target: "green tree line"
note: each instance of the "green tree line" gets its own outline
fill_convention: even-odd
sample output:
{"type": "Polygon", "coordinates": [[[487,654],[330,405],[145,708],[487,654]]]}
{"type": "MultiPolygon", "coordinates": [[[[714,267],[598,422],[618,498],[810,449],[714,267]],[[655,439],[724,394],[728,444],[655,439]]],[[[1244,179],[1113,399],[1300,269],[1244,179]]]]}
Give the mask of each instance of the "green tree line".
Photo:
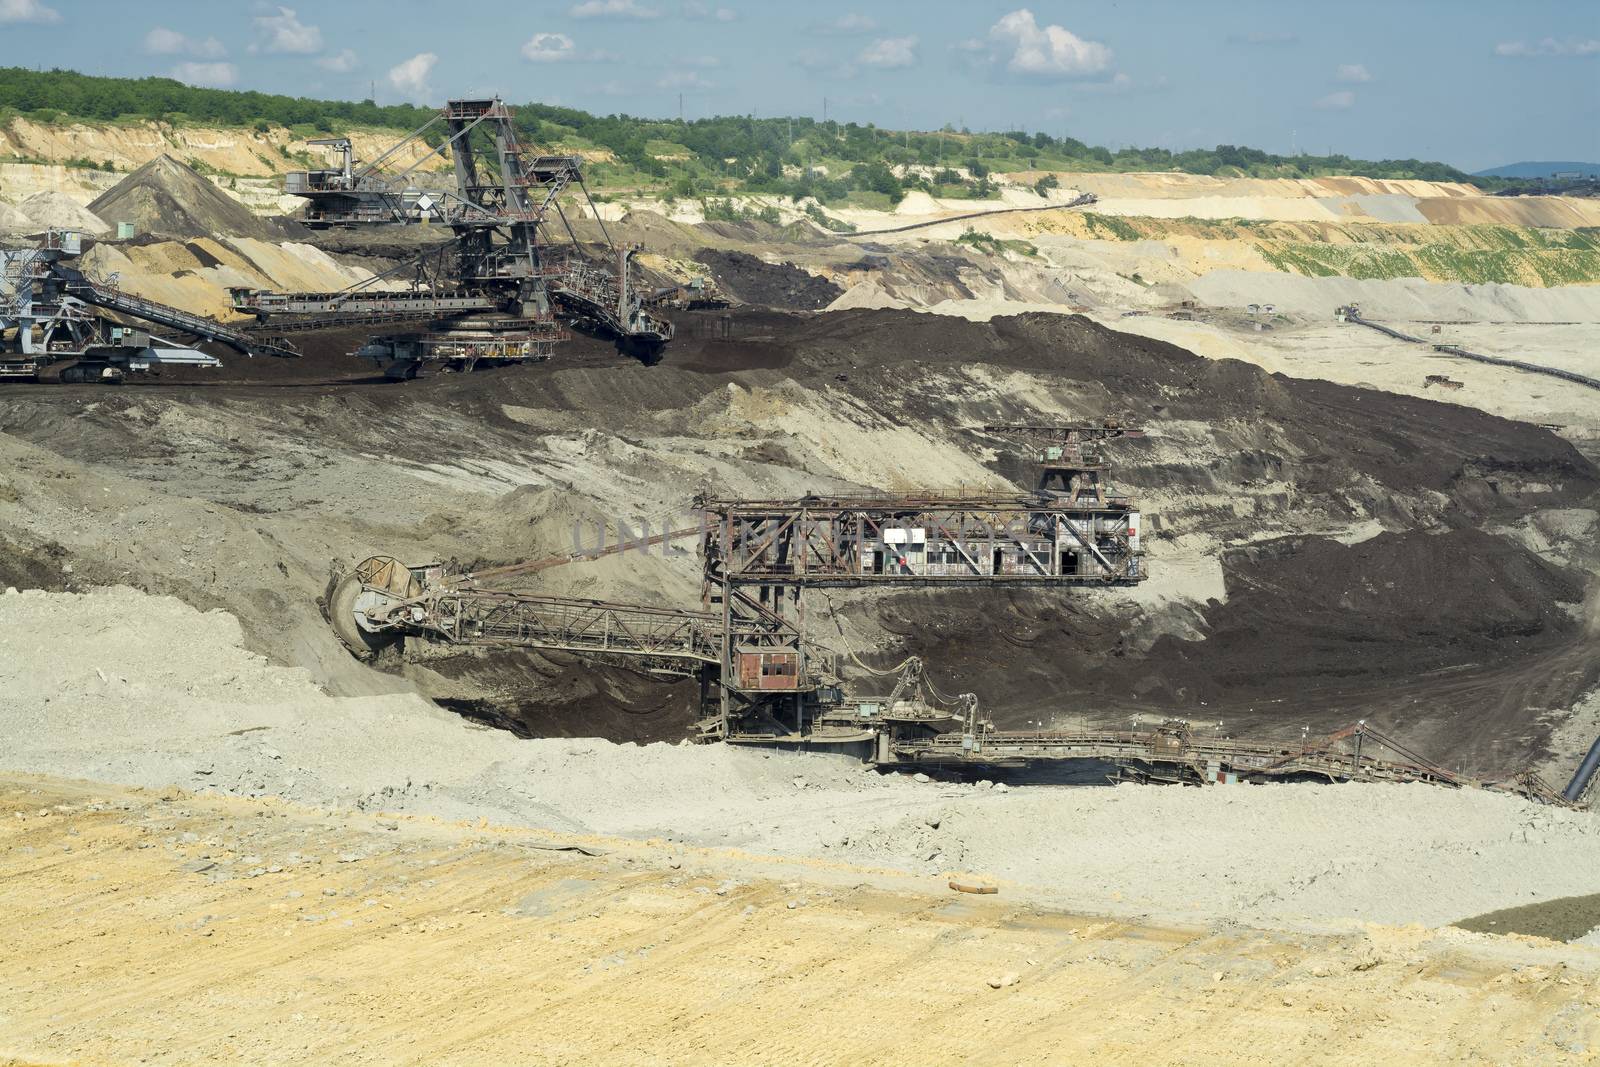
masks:
{"type": "MultiPolygon", "coordinates": [[[[1172,170],[1202,175],[1291,178],[1342,175],[1496,184],[1494,180],[1474,178],[1447,164],[1413,159],[1369,161],[1336,154],[1283,156],[1248,147],[1228,145],[1176,152],[1161,148],[1126,148],[1115,151],[1067,136],[1020,132],[892,131],[865,124],[797,118],[716,117],[685,122],[615,114],[602,116],[533,102],[517,107],[518,124],[533,143],[582,142],[609,149],[619,161],[610,178],[660,185],[679,196],[704,196],[731,191],[764,192],[834,201],[855,191],[882,194],[895,202],[912,186],[947,195],[990,195],[989,173],[1015,170],[1122,171],[1172,170]],[[650,146],[664,142],[687,150],[687,159],[664,160],[650,146]],[[900,165],[918,165],[930,170],[910,179],[895,174],[900,165]]],[[[247,127],[309,127],[327,133],[352,125],[412,130],[427,121],[433,110],[404,104],[380,106],[372,101],[336,101],[191,86],[168,78],[109,78],[62,70],[39,71],[0,67],[0,109],[47,122],[148,120],[247,127]]]]}

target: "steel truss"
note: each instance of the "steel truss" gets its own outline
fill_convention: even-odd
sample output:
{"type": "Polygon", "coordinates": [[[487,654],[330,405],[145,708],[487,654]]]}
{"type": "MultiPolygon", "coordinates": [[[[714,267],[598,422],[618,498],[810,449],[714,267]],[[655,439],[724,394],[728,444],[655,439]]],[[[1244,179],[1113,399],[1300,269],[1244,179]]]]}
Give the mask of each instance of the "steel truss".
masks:
{"type": "Polygon", "coordinates": [[[723,737],[742,731],[741,721],[763,706],[784,705],[783,713],[768,712],[766,720],[791,721],[796,736],[807,732],[806,696],[831,685],[829,664],[815,661],[805,633],[802,591],[809,587],[1038,584],[1087,586],[1132,584],[1144,579],[1138,540],[1138,513],[1123,503],[1084,508],[1049,495],[924,496],[810,497],[792,501],[696,501],[707,517],[703,541],[703,603],[721,616],[723,680],[715,715],[723,737]]]}
{"type": "Polygon", "coordinates": [[[369,616],[374,623],[402,622],[409,631],[458,645],[497,647],[526,647],[644,657],[678,662],[688,667],[719,663],[719,620],[711,613],[599,601],[467,588],[456,590],[426,590],[419,596],[374,610],[369,616]]]}
{"type": "Polygon", "coordinates": [[[1029,443],[1037,449],[1036,457],[1040,467],[1037,491],[1066,497],[1074,503],[1104,505],[1126,499],[1111,492],[1106,480],[1110,459],[1100,446],[1104,442],[1125,437],[1143,437],[1143,430],[1126,424],[1121,419],[1109,418],[1095,423],[1062,425],[1018,424],[985,425],[976,429],[981,434],[1029,443]]]}
{"type": "Polygon", "coordinates": [[[512,110],[498,99],[451,100],[433,118],[372,162],[357,167],[348,138],[323,140],[342,154],[339,169],[290,173],[285,189],[308,200],[305,221],[315,227],[437,223],[450,227],[455,239],[443,250],[431,250],[385,274],[335,294],[234,291],[234,307],[263,319],[295,315],[297,327],[323,316],[342,325],[425,317],[429,332],[541,329],[537,346],[475,344],[467,357],[456,343],[436,344],[417,334],[374,338],[358,352],[383,364],[393,376],[412,376],[422,362],[469,365],[477,359],[511,361],[548,356],[551,344],[565,337],[557,322],[593,330],[649,351],[672,339],[672,324],[650,313],[631,279],[633,248],[612,248],[610,260],[585,257],[560,204],[561,193],[575,186],[587,197],[579,156],[527,154],[516,136],[512,110]],[[427,187],[418,171],[425,162],[448,155],[453,165],[454,187],[427,187]],[[373,285],[410,270],[409,291],[380,293],[373,285]],[[552,221],[557,219],[572,241],[555,246],[546,238],[552,221]],[[409,148],[428,147],[401,170],[387,170],[409,148]]]}

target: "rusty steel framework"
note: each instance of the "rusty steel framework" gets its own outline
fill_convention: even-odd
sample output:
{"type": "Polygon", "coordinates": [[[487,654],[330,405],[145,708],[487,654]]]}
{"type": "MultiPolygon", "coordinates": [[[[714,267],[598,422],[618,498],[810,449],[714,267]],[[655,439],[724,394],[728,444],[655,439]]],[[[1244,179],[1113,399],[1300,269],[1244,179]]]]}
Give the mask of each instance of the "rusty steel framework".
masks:
{"type": "Polygon", "coordinates": [[[639,656],[677,665],[679,673],[695,673],[701,665],[719,663],[719,619],[712,613],[511,592],[469,588],[431,590],[402,607],[414,632],[426,633],[451,644],[496,647],[532,647],[586,653],[639,656]]]}
{"type": "MultiPolygon", "coordinates": [[[[1115,768],[1117,777],[1133,781],[1199,784],[1284,780],[1413,782],[1504,791],[1546,804],[1572,805],[1532,773],[1497,781],[1473,781],[1433,763],[1363,721],[1326,737],[1304,738],[1297,743],[1227,737],[1174,720],[1150,730],[998,730],[979,714],[970,694],[937,708],[920,697],[926,686],[920,659],[903,664],[891,693],[882,697],[846,696],[841,690],[818,686],[811,693],[749,691],[730,732],[703,731],[700,737],[744,745],[816,745],[856,755],[879,766],[983,770],[1039,763],[1076,761],[1115,768]],[[806,700],[804,723],[785,722],[787,702],[806,700]]],[[[603,661],[617,659],[654,673],[700,677],[703,687],[738,688],[746,684],[725,679],[724,620],[713,613],[481,589],[437,566],[408,568],[389,557],[373,557],[329,586],[328,617],[353,648],[361,648],[362,633],[399,631],[456,646],[561,650],[603,661]]]]}
{"type": "Polygon", "coordinates": [[[1120,584],[1142,580],[1137,511],[1127,502],[1087,507],[1047,495],[927,495],[808,498],[791,501],[699,501],[711,519],[705,550],[709,568],[740,582],[778,581],[790,585],[828,586],[883,582],[909,584],[1035,582],[1046,578],[1065,584],[1120,584]]]}
{"type": "Polygon", "coordinates": [[[1035,447],[1039,470],[1037,491],[1063,496],[1077,504],[1104,505],[1126,499],[1111,491],[1107,478],[1110,457],[1099,447],[1103,442],[1125,437],[1143,437],[1143,430],[1117,418],[1107,418],[1094,422],[1064,425],[1016,424],[984,425],[974,431],[985,435],[1024,442],[1035,447]]]}
{"type": "Polygon", "coordinates": [[[414,321],[416,330],[372,338],[357,353],[380,363],[390,377],[414,377],[421,366],[436,363],[467,370],[479,362],[512,362],[547,358],[569,325],[606,335],[648,357],[673,337],[673,324],[649,312],[631,278],[634,249],[613,247],[598,261],[586,254],[567,220],[559,197],[574,186],[588,196],[578,156],[528,154],[516,136],[513,111],[497,98],[451,100],[435,117],[371,162],[357,166],[348,137],[319,141],[340,152],[339,168],[290,173],[285,190],[308,201],[304,221],[315,228],[438,223],[451,228],[453,241],[340,293],[277,293],[245,289],[232,290],[235,309],[298,329],[414,321]],[[447,155],[453,163],[452,187],[425,187],[432,173],[418,173],[424,163],[447,155]],[[555,219],[564,227],[571,243],[553,244],[547,232],[555,219]],[[401,170],[390,170],[408,149],[427,148],[401,170]],[[409,287],[392,293],[375,288],[381,282],[400,280],[409,287]]]}
{"type": "Polygon", "coordinates": [[[877,762],[918,766],[984,766],[1060,761],[1089,761],[1114,765],[1122,777],[1137,781],[1200,783],[1300,780],[1327,781],[1423,782],[1459,788],[1469,786],[1513,793],[1544,803],[1561,805],[1571,803],[1530,772],[1497,781],[1474,781],[1429,761],[1388,735],[1362,721],[1323,737],[1304,737],[1298,744],[1211,735],[1180,720],[1146,731],[1083,730],[1079,731],[987,731],[881,737],[877,762]]]}
{"type": "MultiPolygon", "coordinates": [[[[335,574],[324,604],[330,623],[352,649],[363,654],[404,633],[459,646],[562,650],[601,660],[619,659],[652,672],[700,677],[705,711],[698,738],[747,745],[813,746],[849,753],[883,766],[976,769],[1064,760],[1106,764],[1131,780],[1196,783],[1280,780],[1428,782],[1453,787],[1475,786],[1512,792],[1543,803],[1570,804],[1531,773],[1500,782],[1473,782],[1430,762],[1363,722],[1327,737],[1291,743],[1223,737],[1175,720],[1153,730],[997,731],[970,694],[946,699],[933,688],[916,657],[881,675],[896,679],[886,697],[844,692],[820,643],[808,642],[799,610],[803,575],[828,585],[944,584],[962,575],[880,572],[861,566],[863,543],[898,544],[882,534],[921,521],[953,537],[961,527],[949,512],[951,499],[922,497],[822,501],[702,503],[707,524],[661,533],[655,544],[700,534],[705,553],[706,599],[718,611],[695,611],[484,589],[478,582],[535,572],[572,559],[608,554],[603,549],[475,572],[448,573],[442,565],[407,567],[391,557],[372,557],[347,574],[335,574]]],[[[1022,497],[1011,504],[1057,519],[1066,505],[1022,497]]],[[[998,500],[964,502],[986,516],[1014,518],[998,500]]],[[[1039,573],[1023,576],[1032,583],[1060,583],[1063,576],[1039,573]]],[[[1132,572],[1100,575],[1099,584],[1124,584],[1132,572]]]]}
{"type": "Polygon", "coordinates": [[[815,736],[814,725],[837,716],[817,694],[833,688],[805,635],[802,591],[821,587],[957,585],[1009,585],[1102,586],[1134,584],[1144,579],[1137,512],[1126,502],[1083,507],[1051,495],[966,496],[923,494],[906,496],[808,497],[792,501],[696,500],[707,519],[702,545],[704,606],[721,615],[723,677],[716,708],[702,730],[727,739],[750,732],[753,723],[769,734],[779,723],[790,737],[815,736]]]}

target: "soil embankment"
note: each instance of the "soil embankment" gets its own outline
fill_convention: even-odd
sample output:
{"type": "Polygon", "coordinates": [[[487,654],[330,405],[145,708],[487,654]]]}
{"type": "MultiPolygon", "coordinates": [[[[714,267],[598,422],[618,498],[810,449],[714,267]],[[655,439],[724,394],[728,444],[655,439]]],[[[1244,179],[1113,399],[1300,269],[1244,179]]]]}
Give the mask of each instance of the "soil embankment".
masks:
{"type": "Polygon", "coordinates": [[[1010,899],[1124,915],[1293,926],[1341,919],[1437,925],[1497,908],[1591,892],[1600,850],[1600,815],[1534,804],[1505,794],[1417,785],[1272,785],[1232,789],[1078,788],[930,780],[877,772],[853,760],[716,745],[619,745],[592,739],[520,740],[503,731],[476,727],[409,694],[333,697],[315,688],[301,671],[271,666],[241,647],[242,631],[234,618],[123,588],[83,595],[33,592],[0,596],[0,728],[10,740],[0,770],[283,799],[332,809],[393,812],[672,842],[682,847],[831,860],[926,877],[964,868],[1001,880],[1010,899]],[[60,645],[98,625],[94,654],[19,666],[29,644],[60,645]]]}
{"type": "Polygon", "coordinates": [[[837,285],[788,263],[772,264],[744,252],[705,249],[696,254],[696,260],[708,268],[719,287],[740,302],[793,311],[811,311],[825,308],[844,293],[837,285]]]}
{"type": "Polygon", "coordinates": [[[305,236],[309,231],[291,221],[262,218],[222,191],[189,166],[167,155],[160,155],[136,170],[91,203],[87,209],[103,220],[133,223],[138,233],[190,238],[209,237],[220,234],[277,241],[292,236],[305,236]]]}
{"type": "MultiPolygon", "coordinates": [[[[1231,732],[1327,732],[1365,715],[1439,759],[1504,774],[1543,754],[1549,722],[1595,683],[1599,658],[1576,615],[1586,592],[1579,543],[1504,537],[1547,516],[1592,512],[1600,476],[1572,447],[1548,431],[1452,405],[1276,376],[1061,316],[1035,315],[977,323],[890,311],[801,316],[749,310],[680,317],[680,335],[661,364],[645,368],[596,339],[577,339],[550,363],[394,385],[376,383],[334,338],[311,342],[302,361],[232,360],[222,372],[182,371],[149,388],[13,390],[0,400],[0,428],[65,458],[117,473],[119,492],[158,492],[147,504],[159,515],[174,495],[214,507],[289,551],[289,576],[229,563],[228,552],[199,545],[177,559],[213,558],[217,573],[131,560],[138,581],[233,609],[267,652],[333,664],[343,655],[311,604],[332,555],[513,561],[567,550],[572,516],[630,521],[684,511],[695,486],[760,497],[867,488],[889,491],[1032,484],[1030,465],[966,431],[988,421],[1046,421],[1073,413],[1128,411],[1148,424],[1149,437],[1116,446],[1114,477],[1149,513],[1151,581],[1136,591],[1095,593],[847,593],[812,608],[820,641],[845,626],[852,645],[888,664],[910,651],[925,655],[941,688],[975,691],[1000,723],[1080,716],[1121,723],[1131,714],[1225,720],[1231,732]],[[555,493],[529,511],[526,492],[555,493]]],[[[463,711],[545,736],[596,733],[631,741],[671,737],[694,717],[692,690],[540,656],[426,659],[398,669],[463,711]]],[[[541,577],[542,589],[601,598],[695,605],[699,587],[693,560],[650,557],[563,566],[541,577]]],[[[3,533],[34,560],[78,559],[79,576],[100,571],[100,533],[91,523],[64,530],[50,516],[51,482],[19,479],[22,508],[3,533]]]]}

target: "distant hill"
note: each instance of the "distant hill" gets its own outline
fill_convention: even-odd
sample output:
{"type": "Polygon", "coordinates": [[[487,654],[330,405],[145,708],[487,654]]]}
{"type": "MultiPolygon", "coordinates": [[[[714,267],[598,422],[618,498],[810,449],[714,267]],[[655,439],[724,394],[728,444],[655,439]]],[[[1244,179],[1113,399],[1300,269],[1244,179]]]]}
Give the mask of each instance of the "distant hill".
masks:
{"type": "Polygon", "coordinates": [[[1557,173],[1565,174],[1576,173],[1584,177],[1600,177],[1600,164],[1580,162],[1538,161],[1524,161],[1476,172],[1474,176],[1527,179],[1548,178],[1557,173]]]}

